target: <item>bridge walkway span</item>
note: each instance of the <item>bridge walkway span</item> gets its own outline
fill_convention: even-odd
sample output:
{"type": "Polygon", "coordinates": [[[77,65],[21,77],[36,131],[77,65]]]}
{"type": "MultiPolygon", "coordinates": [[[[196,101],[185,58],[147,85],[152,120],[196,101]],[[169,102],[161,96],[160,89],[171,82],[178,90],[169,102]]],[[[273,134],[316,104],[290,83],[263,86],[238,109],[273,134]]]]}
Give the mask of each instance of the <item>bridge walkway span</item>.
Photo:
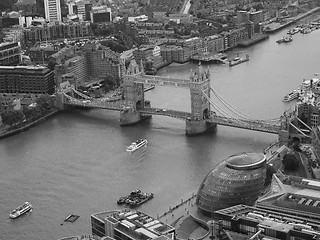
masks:
{"type": "Polygon", "coordinates": [[[255,120],[257,121],[249,120],[243,120],[239,121],[239,119],[222,117],[223,116],[212,116],[209,121],[215,123],[219,125],[234,127],[239,128],[246,129],[263,132],[278,134],[280,130],[280,125],[272,124],[266,122],[255,120]]]}
{"type": "Polygon", "coordinates": [[[136,83],[147,84],[151,84],[155,85],[173,87],[188,88],[189,90],[190,86],[190,80],[178,79],[161,76],[141,75],[133,76],[135,84],[136,83]]]}
{"type": "Polygon", "coordinates": [[[186,120],[186,119],[191,117],[191,113],[182,111],[172,110],[165,110],[157,108],[144,108],[139,110],[142,115],[158,115],[171,117],[179,119],[186,120]]]}

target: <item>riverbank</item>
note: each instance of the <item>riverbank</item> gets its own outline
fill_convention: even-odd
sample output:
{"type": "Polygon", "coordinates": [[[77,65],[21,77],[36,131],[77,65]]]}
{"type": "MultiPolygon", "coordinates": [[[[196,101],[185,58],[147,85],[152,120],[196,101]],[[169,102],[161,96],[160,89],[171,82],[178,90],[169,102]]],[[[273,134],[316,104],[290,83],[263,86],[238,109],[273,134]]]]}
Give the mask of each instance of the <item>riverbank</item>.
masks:
{"type": "Polygon", "coordinates": [[[245,40],[243,41],[238,44],[239,47],[248,47],[254,44],[269,38],[269,35],[264,34],[247,40],[245,40]]]}
{"type": "Polygon", "coordinates": [[[264,32],[269,33],[273,33],[278,31],[284,28],[289,26],[294,23],[295,23],[304,18],[310,15],[319,11],[320,9],[320,7],[317,7],[305,13],[301,14],[293,18],[288,19],[288,21],[282,24],[278,22],[274,22],[264,25],[264,32]]]}
{"type": "Polygon", "coordinates": [[[8,137],[22,132],[30,128],[39,124],[52,116],[56,114],[60,111],[60,109],[56,109],[51,112],[50,112],[44,116],[36,120],[26,124],[24,126],[11,130],[7,127],[2,129],[2,130],[0,133],[0,139],[8,137]]]}

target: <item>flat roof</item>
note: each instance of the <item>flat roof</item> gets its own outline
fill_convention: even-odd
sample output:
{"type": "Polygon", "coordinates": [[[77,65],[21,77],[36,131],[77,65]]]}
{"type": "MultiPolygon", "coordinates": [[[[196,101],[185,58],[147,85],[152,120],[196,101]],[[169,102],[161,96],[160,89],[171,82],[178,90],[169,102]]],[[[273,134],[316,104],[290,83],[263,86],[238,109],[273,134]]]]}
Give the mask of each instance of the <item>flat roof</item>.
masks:
{"type": "Polygon", "coordinates": [[[152,239],[157,237],[159,236],[151,232],[144,228],[139,228],[135,230],[136,232],[141,233],[148,237],[152,238],[152,239]]]}
{"type": "Polygon", "coordinates": [[[110,211],[106,211],[92,214],[91,216],[93,216],[101,220],[103,220],[107,218],[107,217],[111,217],[113,213],[114,214],[122,212],[119,210],[112,210],[110,211]]]}
{"type": "Polygon", "coordinates": [[[294,192],[294,194],[302,195],[308,197],[319,198],[320,194],[320,191],[311,189],[303,189],[301,190],[296,191],[298,192],[294,192]]]}

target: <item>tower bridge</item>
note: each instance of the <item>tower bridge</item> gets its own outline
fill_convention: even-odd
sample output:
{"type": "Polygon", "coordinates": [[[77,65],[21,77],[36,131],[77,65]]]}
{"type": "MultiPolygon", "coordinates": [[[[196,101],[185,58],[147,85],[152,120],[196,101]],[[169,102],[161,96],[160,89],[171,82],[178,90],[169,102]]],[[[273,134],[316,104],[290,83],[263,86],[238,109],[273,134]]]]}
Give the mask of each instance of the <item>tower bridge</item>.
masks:
{"type": "Polygon", "coordinates": [[[67,106],[79,106],[89,108],[99,108],[117,111],[120,111],[120,125],[129,125],[136,124],[144,118],[154,115],[159,115],[171,117],[184,120],[186,124],[186,135],[194,135],[203,133],[210,129],[220,125],[270,133],[278,134],[286,123],[287,119],[283,117],[271,120],[257,120],[246,115],[233,107],[220,96],[210,85],[210,75],[209,70],[204,70],[200,64],[196,71],[192,71],[190,75],[190,79],[178,79],[161,76],[155,76],[145,75],[143,71],[143,67],[138,65],[133,59],[130,64],[124,77],[124,84],[123,84],[125,100],[115,99],[94,99],[78,91],[71,87],[65,87],[57,92],[57,98],[60,103],[60,107],[67,106]],[[145,100],[144,89],[144,84],[149,84],[161,86],[172,87],[186,88],[190,89],[191,101],[191,112],[189,112],[151,107],[150,102],[145,100]],[[213,101],[211,95],[217,99],[219,101],[213,101]],[[222,103],[224,108],[218,105],[222,103]]]}

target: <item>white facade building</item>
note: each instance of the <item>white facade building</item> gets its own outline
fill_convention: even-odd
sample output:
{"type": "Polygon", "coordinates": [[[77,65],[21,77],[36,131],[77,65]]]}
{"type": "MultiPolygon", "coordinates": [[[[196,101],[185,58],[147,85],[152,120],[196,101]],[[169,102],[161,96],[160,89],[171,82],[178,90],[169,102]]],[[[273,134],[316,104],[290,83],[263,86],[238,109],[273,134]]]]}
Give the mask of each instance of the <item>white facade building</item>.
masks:
{"type": "Polygon", "coordinates": [[[47,20],[51,22],[52,21],[61,21],[61,11],[60,0],[44,0],[45,14],[46,21],[47,20]]]}

